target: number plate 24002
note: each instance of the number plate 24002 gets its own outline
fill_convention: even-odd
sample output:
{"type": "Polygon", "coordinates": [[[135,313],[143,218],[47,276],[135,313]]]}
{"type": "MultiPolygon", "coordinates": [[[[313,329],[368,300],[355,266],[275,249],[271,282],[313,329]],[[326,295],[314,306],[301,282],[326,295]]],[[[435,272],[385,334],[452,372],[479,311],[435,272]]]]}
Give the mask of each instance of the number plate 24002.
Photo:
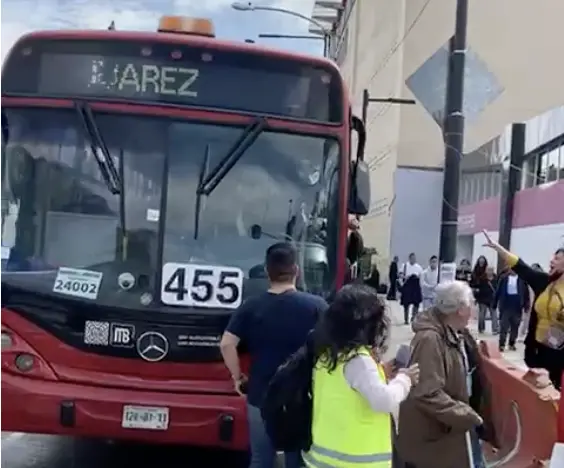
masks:
{"type": "Polygon", "coordinates": [[[167,430],[169,425],[169,409],[164,407],[151,407],[127,405],[123,407],[122,424],[122,428],[155,430],[167,430]]]}

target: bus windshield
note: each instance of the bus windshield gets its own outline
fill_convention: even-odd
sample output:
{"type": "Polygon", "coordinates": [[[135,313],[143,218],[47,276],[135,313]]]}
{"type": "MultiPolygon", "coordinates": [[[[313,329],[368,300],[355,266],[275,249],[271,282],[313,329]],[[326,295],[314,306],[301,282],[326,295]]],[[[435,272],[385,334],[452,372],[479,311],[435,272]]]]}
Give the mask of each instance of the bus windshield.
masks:
{"type": "Polygon", "coordinates": [[[95,155],[75,111],[71,109],[3,108],[2,171],[2,283],[17,289],[82,301],[94,301],[112,307],[144,308],[148,306],[183,311],[160,302],[163,265],[174,263],[221,266],[243,270],[243,297],[263,291],[267,288],[263,265],[264,252],[271,243],[287,240],[297,245],[300,261],[299,288],[321,294],[332,288],[336,252],[339,143],[329,138],[263,130],[208,196],[197,197],[202,175],[208,174],[218,165],[240,137],[246,127],[163,118],[95,113],[96,124],[121,179],[122,191],[113,194],[104,179],[99,162],[100,155],[95,155]]]}

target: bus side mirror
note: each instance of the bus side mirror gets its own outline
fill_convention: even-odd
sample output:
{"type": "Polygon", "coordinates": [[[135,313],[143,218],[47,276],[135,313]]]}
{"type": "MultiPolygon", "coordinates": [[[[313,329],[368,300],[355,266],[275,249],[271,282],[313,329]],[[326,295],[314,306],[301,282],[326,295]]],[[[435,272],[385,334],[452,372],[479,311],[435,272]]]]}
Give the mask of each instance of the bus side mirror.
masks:
{"type": "Polygon", "coordinates": [[[370,169],[364,161],[357,160],[351,164],[351,174],[348,214],[365,216],[369,213],[371,193],[370,188],[370,169]]]}
{"type": "Polygon", "coordinates": [[[351,161],[350,174],[348,213],[354,215],[359,215],[363,216],[368,214],[370,206],[370,169],[368,165],[364,160],[364,153],[366,142],[366,133],[364,123],[357,117],[352,115],[351,120],[352,129],[356,131],[358,135],[358,143],[356,159],[353,163],[351,161]]]}

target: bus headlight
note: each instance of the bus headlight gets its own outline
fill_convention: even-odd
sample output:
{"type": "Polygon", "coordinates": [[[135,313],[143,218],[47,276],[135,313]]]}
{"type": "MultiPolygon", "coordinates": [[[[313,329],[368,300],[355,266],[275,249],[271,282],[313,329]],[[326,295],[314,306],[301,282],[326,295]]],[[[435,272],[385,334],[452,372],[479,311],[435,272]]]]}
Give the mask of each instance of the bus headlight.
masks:
{"type": "Polygon", "coordinates": [[[16,356],[15,361],[15,365],[18,370],[22,372],[27,372],[31,370],[34,366],[35,362],[34,356],[30,354],[25,353],[21,353],[16,356]]]}
{"type": "Polygon", "coordinates": [[[4,350],[11,348],[13,345],[13,340],[10,334],[6,332],[2,332],[1,335],[1,349],[4,350]]]}

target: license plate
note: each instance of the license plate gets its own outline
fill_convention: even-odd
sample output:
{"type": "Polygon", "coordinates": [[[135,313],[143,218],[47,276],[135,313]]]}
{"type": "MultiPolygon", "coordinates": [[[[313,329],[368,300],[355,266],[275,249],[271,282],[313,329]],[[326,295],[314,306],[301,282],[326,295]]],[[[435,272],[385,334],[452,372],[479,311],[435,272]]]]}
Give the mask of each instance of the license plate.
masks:
{"type": "Polygon", "coordinates": [[[122,428],[157,430],[167,430],[169,423],[169,409],[161,407],[151,407],[126,405],[123,409],[122,424],[122,428]]]}

